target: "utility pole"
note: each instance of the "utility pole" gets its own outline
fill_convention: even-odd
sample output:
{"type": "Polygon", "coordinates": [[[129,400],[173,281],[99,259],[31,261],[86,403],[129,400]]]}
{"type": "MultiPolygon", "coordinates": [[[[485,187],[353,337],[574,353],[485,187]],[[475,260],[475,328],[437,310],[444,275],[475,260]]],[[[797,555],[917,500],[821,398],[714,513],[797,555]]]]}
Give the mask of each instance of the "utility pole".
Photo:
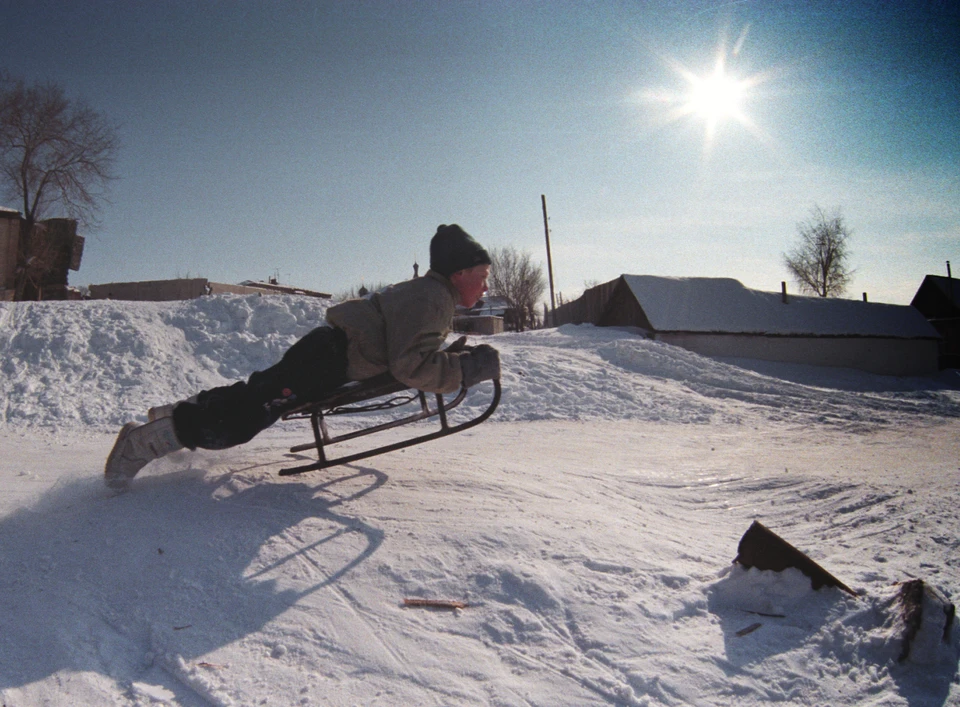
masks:
{"type": "Polygon", "coordinates": [[[551,252],[550,243],[550,237],[545,194],[541,196],[546,244],[549,283],[551,302],[551,320],[555,319],[555,311],[556,305],[554,291],[554,284],[551,252]]]}

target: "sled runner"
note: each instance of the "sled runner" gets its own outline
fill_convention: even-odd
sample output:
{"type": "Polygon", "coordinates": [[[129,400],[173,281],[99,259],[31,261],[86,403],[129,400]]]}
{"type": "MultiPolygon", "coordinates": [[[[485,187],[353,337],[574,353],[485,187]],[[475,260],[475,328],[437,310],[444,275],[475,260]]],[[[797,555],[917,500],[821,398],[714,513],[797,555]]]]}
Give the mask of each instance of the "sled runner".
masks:
{"type": "Polygon", "coordinates": [[[463,431],[481,423],[491,416],[499,404],[501,387],[499,379],[493,380],[493,395],[488,407],[476,417],[453,426],[448,422],[447,413],[462,403],[469,391],[463,386],[451,400],[445,400],[443,394],[430,394],[397,381],[389,372],[361,382],[352,382],[340,387],[318,401],[297,408],[283,415],[282,420],[310,418],[315,441],[295,446],[289,452],[296,453],[311,449],[317,449],[318,461],[309,464],[283,469],[278,473],[283,476],[297,474],[352,462],[419,444],[463,431]],[[328,458],[327,449],[330,445],[435,417],[439,419],[439,429],[398,442],[335,458],[328,458]],[[409,404],[416,405],[417,411],[400,418],[347,433],[331,436],[326,423],[328,417],[346,414],[389,410],[409,404]],[[436,397],[432,407],[427,395],[436,397]]]}

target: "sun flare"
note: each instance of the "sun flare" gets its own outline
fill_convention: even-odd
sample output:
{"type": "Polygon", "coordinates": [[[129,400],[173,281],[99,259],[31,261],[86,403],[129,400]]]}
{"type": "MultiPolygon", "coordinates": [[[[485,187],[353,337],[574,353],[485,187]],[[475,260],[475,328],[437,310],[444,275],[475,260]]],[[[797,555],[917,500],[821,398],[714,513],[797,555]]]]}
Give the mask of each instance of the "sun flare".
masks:
{"type": "Polygon", "coordinates": [[[681,81],[676,87],[644,91],[642,97],[645,102],[658,108],[651,115],[656,123],[667,124],[687,121],[704,126],[704,153],[709,153],[723,127],[727,125],[742,126],[762,140],[767,139],[748,114],[748,107],[757,98],[756,87],[772,78],[771,72],[746,74],[738,68],[747,33],[745,27],[732,49],[728,49],[724,40],[718,47],[713,67],[698,73],[671,57],[663,57],[663,61],[681,81]]]}

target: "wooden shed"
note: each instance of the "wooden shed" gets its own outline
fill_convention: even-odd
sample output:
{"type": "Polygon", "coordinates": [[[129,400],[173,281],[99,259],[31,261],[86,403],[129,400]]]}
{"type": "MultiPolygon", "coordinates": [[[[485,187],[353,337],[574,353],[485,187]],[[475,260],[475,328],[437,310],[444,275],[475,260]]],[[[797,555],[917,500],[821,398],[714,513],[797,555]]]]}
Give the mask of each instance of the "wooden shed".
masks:
{"type": "Polygon", "coordinates": [[[15,274],[17,263],[18,242],[20,225],[20,212],[11,209],[0,208],[0,301],[14,299],[15,281],[15,274]]]}
{"type": "Polygon", "coordinates": [[[940,348],[940,368],[960,368],[960,282],[952,277],[948,269],[948,276],[926,275],[911,303],[931,324],[942,337],[940,348]]]}

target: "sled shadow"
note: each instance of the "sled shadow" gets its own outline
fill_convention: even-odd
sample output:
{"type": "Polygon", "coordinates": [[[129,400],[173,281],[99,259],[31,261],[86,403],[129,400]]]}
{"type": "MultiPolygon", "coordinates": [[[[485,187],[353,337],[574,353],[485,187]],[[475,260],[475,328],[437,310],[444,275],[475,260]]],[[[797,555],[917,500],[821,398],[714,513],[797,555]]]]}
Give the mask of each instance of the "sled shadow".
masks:
{"type": "MultiPolygon", "coordinates": [[[[99,477],[58,484],[33,505],[0,519],[0,681],[0,691],[24,688],[64,670],[68,674],[92,672],[127,685],[164,656],[191,660],[255,633],[312,594],[314,603],[326,601],[322,592],[333,590],[332,600],[340,595],[339,582],[376,552],[383,542],[384,531],[349,513],[348,505],[382,487],[389,477],[370,468],[339,468],[309,483],[246,478],[230,473],[212,477],[198,468],[137,479],[133,491],[117,495],[105,490],[99,477]]],[[[167,675],[163,681],[182,704],[202,704],[187,686],[167,675]]]]}

